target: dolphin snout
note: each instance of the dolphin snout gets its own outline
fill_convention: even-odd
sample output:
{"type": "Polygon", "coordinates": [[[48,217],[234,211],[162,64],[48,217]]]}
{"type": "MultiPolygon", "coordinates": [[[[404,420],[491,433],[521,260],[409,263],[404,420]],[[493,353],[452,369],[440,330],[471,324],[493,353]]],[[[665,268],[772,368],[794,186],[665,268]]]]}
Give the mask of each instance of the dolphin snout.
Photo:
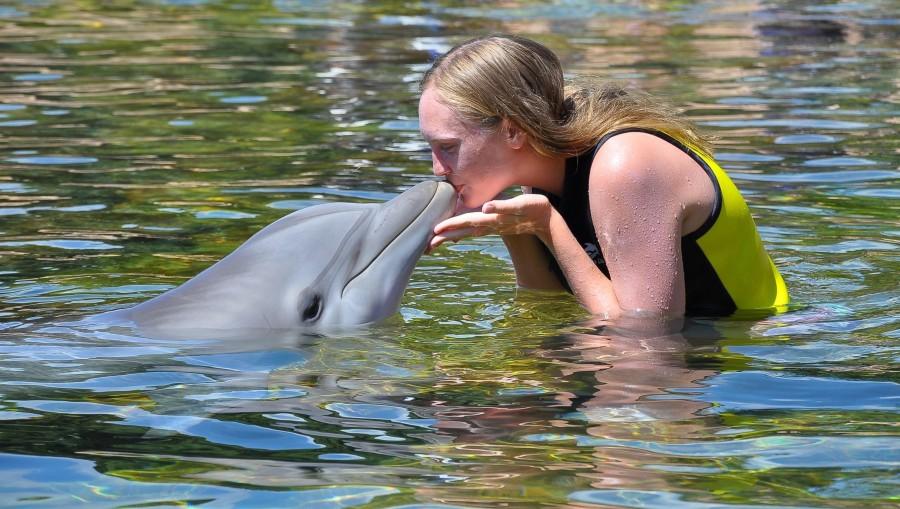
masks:
{"type": "Polygon", "coordinates": [[[457,197],[457,193],[454,187],[449,182],[443,181],[431,181],[436,185],[434,201],[439,201],[441,203],[448,203],[455,206],[455,204],[457,197]]]}
{"type": "Polygon", "coordinates": [[[377,213],[370,221],[365,241],[360,246],[358,260],[354,272],[358,274],[364,271],[379,259],[391,259],[396,263],[412,266],[424,250],[433,233],[434,227],[441,221],[451,216],[456,202],[456,192],[449,183],[431,180],[421,182],[380,206],[377,213]]]}
{"type": "Polygon", "coordinates": [[[452,185],[444,181],[428,180],[417,184],[383,205],[384,211],[396,220],[402,217],[407,218],[407,223],[430,222],[432,228],[439,222],[451,215],[456,201],[457,194],[452,185]]]}
{"type": "Polygon", "coordinates": [[[443,201],[451,193],[455,196],[455,191],[452,185],[445,181],[427,180],[417,184],[390,201],[405,201],[411,203],[423,204],[423,207],[437,200],[443,201]]]}

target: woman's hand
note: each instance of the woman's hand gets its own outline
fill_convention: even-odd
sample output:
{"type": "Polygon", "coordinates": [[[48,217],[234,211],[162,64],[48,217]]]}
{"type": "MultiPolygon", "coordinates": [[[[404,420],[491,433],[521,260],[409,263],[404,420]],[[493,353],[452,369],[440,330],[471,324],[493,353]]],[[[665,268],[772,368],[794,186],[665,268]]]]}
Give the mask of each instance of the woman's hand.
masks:
{"type": "Polygon", "coordinates": [[[467,237],[475,237],[493,234],[506,235],[533,234],[543,239],[549,229],[552,207],[546,196],[535,194],[524,194],[511,199],[488,201],[482,207],[481,212],[471,212],[452,217],[438,224],[434,230],[435,234],[430,243],[428,251],[432,251],[446,241],[454,242],[467,237]]]}

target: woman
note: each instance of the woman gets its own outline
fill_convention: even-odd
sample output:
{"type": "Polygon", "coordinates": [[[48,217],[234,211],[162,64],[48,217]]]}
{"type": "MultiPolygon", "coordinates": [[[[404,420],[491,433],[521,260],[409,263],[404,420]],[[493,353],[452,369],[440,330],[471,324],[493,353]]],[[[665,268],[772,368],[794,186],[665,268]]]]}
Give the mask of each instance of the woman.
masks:
{"type": "Polygon", "coordinates": [[[422,80],[419,116],[421,132],[431,147],[434,173],[450,182],[459,193],[458,212],[472,210],[438,224],[430,248],[469,236],[500,234],[509,250],[520,286],[541,289],[569,289],[587,310],[602,317],[638,316],[727,315],[738,309],[770,309],[788,304],[785,284],[766,253],[749,212],[737,189],[709,155],[708,145],[683,118],[641,93],[613,86],[565,87],[560,61],[548,48],[525,38],[502,35],[479,38],[461,44],[435,61],[422,80]],[[522,186],[527,193],[505,201],[493,198],[512,185],[522,186]]]}

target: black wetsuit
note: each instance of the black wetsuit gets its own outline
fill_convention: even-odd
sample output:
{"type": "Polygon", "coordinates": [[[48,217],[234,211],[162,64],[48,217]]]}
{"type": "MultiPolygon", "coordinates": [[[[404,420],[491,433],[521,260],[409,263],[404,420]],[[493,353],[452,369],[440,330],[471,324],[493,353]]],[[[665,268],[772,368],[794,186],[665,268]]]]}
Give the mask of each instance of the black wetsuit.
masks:
{"type": "MultiPolygon", "coordinates": [[[[754,224],[744,201],[724,171],[708,156],[661,132],[639,129],[625,129],[607,134],[591,150],[566,160],[565,178],[562,197],[537,189],[533,192],[545,195],[564,219],[575,237],[600,270],[609,278],[609,272],[593,225],[588,194],[591,165],[598,150],[610,137],[627,132],[644,132],[661,138],[674,145],[692,157],[706,172],[715,188],[716,198],[712,213],[700,228],[682,237],[681,246],[685,285],[686,314],[719,316],[732,314],[736,309],[769,309],[787,304],[787,292],[783,281],[763,248],[754,224]],[[715,234],[707,236],[715,228],[715,234]]],[[[554,259],[550,267],[566,288],[571,290],[558,264],[554,259]]]]}

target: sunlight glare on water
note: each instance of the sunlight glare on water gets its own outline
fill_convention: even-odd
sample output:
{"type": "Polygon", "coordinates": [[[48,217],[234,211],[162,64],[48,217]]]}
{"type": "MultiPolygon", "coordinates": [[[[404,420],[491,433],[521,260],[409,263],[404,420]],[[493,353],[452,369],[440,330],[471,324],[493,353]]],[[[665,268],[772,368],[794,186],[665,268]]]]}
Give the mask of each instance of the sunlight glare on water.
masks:
{"type": "Polygon", "coordinates": [[[898,261],[900,8],[891,0],[838,1],[618,2],[381,2],[162,0],[117,3],[28,0],[0,7],[0,480],[0,505],[11,507],[203,505],[237,507],[887,507],[897,503],[900,316],[898,261]],[[741,189],[757,220],[764,242],[791,289],[792,307],[782,315],[691,321],[680,334],[650,339],[592,325],[571,297],[518,291],[501,239],[488,237],[453,244],[419,260],[398,314],[378,326],[331,335],[261,334],[250,341],[150,339],[128,329],[80,327],[77,318],[138,303],[188,280],[286,212],[330,202],[380,203],[430,176],[430,155],[417,130],[417,83],[431,60],[467,37],[507,31],[536,38],[558,52],[568,72],[622,81],[667,98],[716,139],[716,156],[741,189]]]}

